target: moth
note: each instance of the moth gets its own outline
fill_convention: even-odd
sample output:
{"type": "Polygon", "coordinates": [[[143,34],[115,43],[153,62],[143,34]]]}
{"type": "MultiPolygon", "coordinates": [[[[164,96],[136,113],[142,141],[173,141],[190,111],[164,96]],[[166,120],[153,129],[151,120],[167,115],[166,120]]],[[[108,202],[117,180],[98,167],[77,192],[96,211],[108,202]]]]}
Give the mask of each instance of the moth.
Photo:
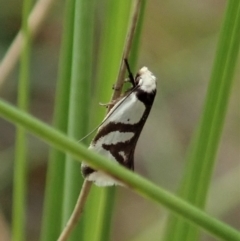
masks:
{"type": "MultiPolygon", "coordinates": [[[[144,125],[150,112],[156,93],[156,77],[149,71],[147,67],[143,67],[139,70],[134,78],[130,70],[128,63],[126,63],[129,73],[129,80],[133,86],[125,92],[124,92],[122,96],[111,104],[113,106],[102,122],[102,123],[98,129],[96,135],[90,143],[89,149],[94,151],[108,158],[109,159],[118,163],[129,169],[134,170],[134,154],[136,145],[144,125]]],[[[98,186],[104,186],[121,185],[120,181],[106,173],[100,170],[95,170],[83,162],[82,161],[81,169],[84,178],[95,183],[98,186]]]]}

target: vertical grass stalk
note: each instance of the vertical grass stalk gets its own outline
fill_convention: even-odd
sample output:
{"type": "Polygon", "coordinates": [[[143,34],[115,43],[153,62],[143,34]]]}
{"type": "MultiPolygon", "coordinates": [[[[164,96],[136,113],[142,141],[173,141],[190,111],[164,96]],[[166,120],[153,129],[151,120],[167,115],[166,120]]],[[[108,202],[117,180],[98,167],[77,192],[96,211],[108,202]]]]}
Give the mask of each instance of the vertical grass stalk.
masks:
{"type": "MultiPolygon", "coordinates": [[[[14,183],[13,192],[13,209],[12,218],[13,222],[12,227],[12,241],[21,241],[25,240],[26,218],[26,209],[27,169],[28,171],[27,162],[27,139],[25,130],[21,127],[17,127],[16,137],[15,152],[14,174],[14,178],[13,183],[14,183]]],[[[22,15],[22,26],[21,30],[24,35],[24,46],[23,51],[21,55],[20,72],[19,82],[18,87],[18,105],[21,110],[27,111],[29,103],[29,81],[30,49],[30,45],[31,41],[28,26],[27,21],[31,6],[31,0],[24,0],[23,4],[22,15]]]]}
{"type": "MultiPolygon", "coordinates": [[[[55,149],[51,149],[49,159],[47,174],[46,187],[44,203],[44,208],[42,220],[41,241],[49,241],[56,240],[61,230],[61,214],[60,210],[62,209],[64,172],[65,160],[65,153],[55,149]]],[[[74,8],[75,0],[67,0],[65,5],[64,22],[60,57],[59,66],[59,72],[54,111],[54,127],[67,134],[68,114],[69,102],[72,59],[73,32],[74,8]]]]}
{"type": "MultiPolygon", "coordinates": [[[[222,132],[233,81],[233,77],[235,66],[236,66],[240,39],[239,28],[240,2],[235,0],[236,1],[229,1],[225,16],[225,18],[221,32],[215,60],[204,107],[203,114],[196,138],[193,144],[192,152],[188,160],[188,164],[183,182],[181,196],[188,200],[190,202],[201,208],[204,208],[216,158],[222,132]]],[[[183,240],[189,241],[192,240],[198,240],[198,231],[181,219],[176,219],[174,218],[170,220],[166,241],[183,240]]]]}
{"type": "MultiPolygon", "coordinates": [[[[94,0],[85,1],[83,0],[75,0],[75,6],[73,30],[73,40],[72,59],[71,80],[68,119],[68,135],[77,141],[78,140],[87,133],[89,120],[89,110],[92,73],[92,66],[93,58],[92,54],[93,18],[94,10],[93,6],[94,0]]],[[[63,206],[62,227],[64,227],[72,212],[76,202],[82,183],[82,179],[80,171],[80,165],[72,160],[71,156],[67,155],[66,159],[64,183],[63,206]]],[[[83,227],[80,222],[77,228],[73,232],[69,240],[73,241],[76,240],[80,240],[83,234],[83,227]]]]}

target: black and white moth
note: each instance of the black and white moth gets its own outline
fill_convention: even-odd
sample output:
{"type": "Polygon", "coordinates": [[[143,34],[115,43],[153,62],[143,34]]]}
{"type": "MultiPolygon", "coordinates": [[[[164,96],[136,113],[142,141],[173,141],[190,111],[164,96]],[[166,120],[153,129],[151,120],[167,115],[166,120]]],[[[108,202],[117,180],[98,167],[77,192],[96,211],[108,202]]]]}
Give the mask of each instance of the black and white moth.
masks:
{"type": "MultiPolygon", "coordinates": [[[[156,77],[149,71],[147,67],[142,67],[133,79],[131,72],[129,71],[130,82],[134,85],[128,90],[118,99],[114,101],[113,106],[103,121],[91,143],[89,149],[94,151],[132,170],[134,169],[134,153],[137,142],[144,125],[149,114],[156,94],[156,77]]],[[[92,181],[98,186],[110,186],[116,184],[120,184],[122,183],[109,175],[99,170],[95,170],[87,165],[83,162],[81,166],[82,174],[88,181],[92,181]]]]}

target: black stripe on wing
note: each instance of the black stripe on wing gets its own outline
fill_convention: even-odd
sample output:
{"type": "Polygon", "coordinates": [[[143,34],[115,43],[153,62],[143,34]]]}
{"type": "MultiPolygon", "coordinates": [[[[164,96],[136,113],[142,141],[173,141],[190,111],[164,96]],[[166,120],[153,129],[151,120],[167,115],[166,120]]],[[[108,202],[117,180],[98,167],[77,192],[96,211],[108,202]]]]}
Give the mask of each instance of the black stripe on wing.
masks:
{"type": "MultiPolygon", "coordinates": [[[[134,153],[137,142],[142,130],[151,109],[151,106],[147,106],[145,110],[143,115],[141,119],[138,123],[134,124],[129,124],[117,123],[111,122],[107,125],[101,128],[95,137],[92,142],[93,147],[94,146],[100,138],[105,138],[103,137],[109,134],[109,133],[118,131],[124,133],[134,133],[134,136],[128,140],[123,142],[119,142],[115,144],[103,144],[102,146],[103,150],[104,148],[107,152],[108,150],[118,163],[124,166],[129,169],[133,170],[134,168],[134,153]],[[124,158],[123,156],[121,153],[124,153],[124,158]]],[[[84,166],[82,169],[83,176],[85,177],[96,171],[97,170],[95,170],[88,166],[84,166]]]]}

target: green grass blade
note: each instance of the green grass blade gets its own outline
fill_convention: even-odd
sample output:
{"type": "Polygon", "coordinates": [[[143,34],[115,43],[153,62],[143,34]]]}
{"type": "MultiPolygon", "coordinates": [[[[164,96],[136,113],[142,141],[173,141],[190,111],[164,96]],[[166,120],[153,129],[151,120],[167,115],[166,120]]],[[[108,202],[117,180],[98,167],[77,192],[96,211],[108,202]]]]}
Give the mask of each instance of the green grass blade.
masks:
{"type": "MultiPolygon", "coordinates": [[[[142,30],[144,21],[146,5],[146,0],[142,0],[141,7],[139,15],[139,18],[137,23],[135,35],[134,37],[132,49],[131,48],[129,62],[130,63],[131,71],[134,73],[138,72],[137,63],[138,58],[139,50],[141,39],[142,30]]],[[[138,67],[142,67],[140,66],[138,66],[138,67]]]]}
{"type": "Polygon", "coordinates": [[[9,121],[24,128],[56,148],[71,155],[76,160],[84,160],[93,167],[108,172],[127,183],[134,191],[140,194],[144,197],[164,206],[176,214],[185,218],[190,222],[201,227],[211,234],[223,240],[240,241],[240,232],[228,225],[208,215],[204,212],[176,196],[166,191],[139,175],[130,171],[123,167],[112,162],[97,154],[88,150],[81,144],[63,134],[28,114],[14,107],[2,100],[0,102],[0,116],[9,121]]]}
{"type": "MultiPolygon", "coordinates": [[[[65,162],[65,153],[55,149],[52,149],[50,152],[47,175],[46,187],[44,203],[44,208],[42,221],[41,240],[46,241],[57,240],[58,237],[61,231],[61,212],[58,211],[62,209],[63,189],[63,178],[65,162]]],[[[59,79],[57,85],[56,97],[55,101],[54,122],[54,126],[58,129],[65,133],[67,132],[68,116],[69,99],[71,72],[73,32],[74,6],[75,0],[66,0],[63,35],[59,67],[59,79]]]]}
{"type": "Polygon", "coordinates": [[[97,226],[96,233],[95,237],[96,237],[95,241],[104,241],[111,240],[110,237],[111,231],[113,227],[112,223],[112,219],[114,206],[115,197],[116,189],[115,187],[108,187],[110,188],[101,190],[101,196],[99,208],[99,212],[97,220],[97,226]]]}
{"type": "MultiPolygon", "coordinates": [[[[93,63],[92,54],[93,18],[94,11],[93,6],[94,0],[87,1],[81,0],[75,0],[74,26],[73,41],[72,68],[70,94],[69,110],[68,131],[68,135],[72,138],[79,139],[86,134],[88,128],[89,118],[90,90],[92,75],[92,61],[93,63]]],[[[72,156],[67,155],[66,161],[64,183],[64,191],[63,208],[62,225],[64,226],[71,215],[81,188],[82,180],[79,163],[73,162],[72,160],[72,156]]],[[[79,240],[83,233],[81,222],[77,227],[73,232],[69,240],[79,240]]]]}
{"type": "MultiPolygon", "coordinates": [[[[112,87],[117,77],[119,69],[128,23],[131,4],[131,2],[125,0],[123,1],[108,1],[105,5],[106,13],[104,18],[102,36],[100,43],[100,52],[98,60],[97,73],[97,80],[96,84],[92,110],[93,110],[92,118],[93,122],[93,126],[97,126],[102,120],[106,112],[106,108],[101,107],[97,104],[100,102],[105,103],[109,102],[112,94],[112,87]]],[[[84,222],[86,223],[85,238],[84,240],[94,240],[98,241],[102,240],[106,241],[109,240],[110,232],[112,226],[111,223],[112,210],[114,203],[114,199],[115,187],[111,188],[101,189],[93,186],[91,192],[88,203],[84,222]]]]}
{"type": "MultiPolygon", "coordinates": [[[[13,193],[13,209],[12,218],[13,222],[12,227],[12,241],[21,241],[25,240],[26,211],[26,207],[27,169],[27,139],[25,130],[21,127],[18,127],[16,133],[15,155],[14,172],[14,177],[13,184],[14,182],[13,193]]],[[[20,109],[27,111],[29,103],[29,76],[30,54],[30,45],[31,40],[28,27],[27,21],[31,6],[31,0],[26,0],[23,2],[22,19],[22,26],[21,30],[25,36],[24,46],[23,51],[21,56],[20,73],[18,91],[18,105],[20,109]]]]}
{"type": "MultiPolygon", "coordinates": [[[[214,117],[212,121],[212,130],[210,135],[209,140],[208,148],[205,154],[204,164],[203,168],[203,172],[201,172],[205,175],[201,177],[202,182],[200,183],[197,200],[199,201],[199,205],[204,206],[206,201],[205,195],[206,196],[211,177],[212,171],[214,166],[214,162],[212,166],[207,165],[210,161],[215,159],[220,141],[223,128],[226,117],[227,109],[230,98],[234,77],[234,73],[237,63],[237,59],[239,51],[240,37],[240,1],[238,7],[238,11],[235,17],[236,17],[235,22],[231,23],[234,27],[230,36],[231,37],[230,42],[226,43],[229,47],[227,52],[228,56],[225,64],[225,68],[222,77],[222,82],[219,91],[218,99],[216,104],[216,108],[214,112],[214,117]]],[[[217,67],[215,72],[217,76],[211,76],[216,79],[221,76],[217,75],[218,71],[217,67]]]]}
{"type": "MultiPolygon", "coordinates": [[[[204,208],[216,158],[218,148],[221,138],[224,122],[226,116],[227,106],[229,101],[233,79],[234,70],[236,65],[239,48],[240,37],[239,32],[239,25],[240,5],[239,1],[230,1],[226,11],[225,20],[222,29],[220,37],[215,61],[210,81],[201,123],[196,140],[193,147],[193,151],[188,161],[188,165],[183,183],[181,196],[198,206],[204,208]]],[[[196,229],[190,226],[184,221],[173,218],[169,224],[166,240],[170,241],[179,240],[198,240],[198,233],[196,229]]]]}

